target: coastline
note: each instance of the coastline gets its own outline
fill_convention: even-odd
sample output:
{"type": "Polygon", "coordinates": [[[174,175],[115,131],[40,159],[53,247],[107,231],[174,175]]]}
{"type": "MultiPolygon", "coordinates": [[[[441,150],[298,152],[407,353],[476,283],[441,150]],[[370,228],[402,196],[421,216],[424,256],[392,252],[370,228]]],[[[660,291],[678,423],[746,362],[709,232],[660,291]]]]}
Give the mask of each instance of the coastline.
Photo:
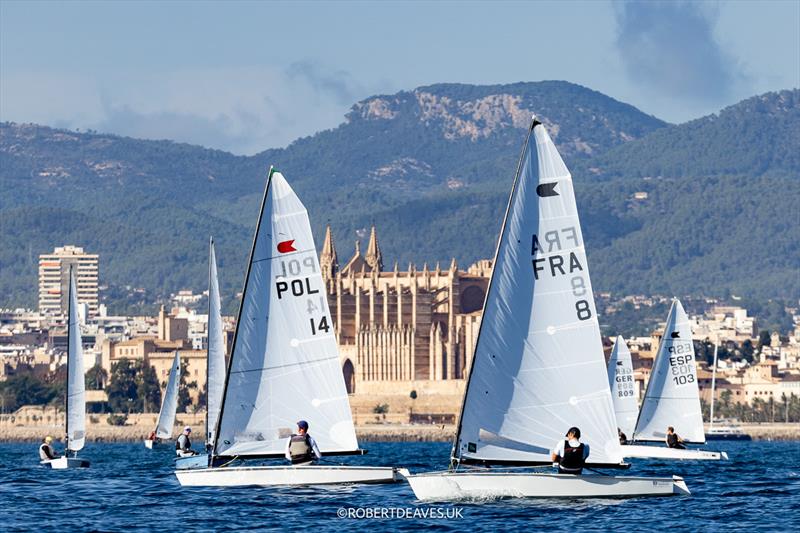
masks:
{"type": "MultiPolygon", "coordinates": [[[[455,425],[401,424],[364,424],[356,426],[357,438],[363,442],[451,442],[455,434],[455,425]]],[[[800,424],[765,423],[763,424],[742,424],[741,429],[755,440],[766,441],[800,441],[800,424]]],[[[147,432],[140,425],[112,426],[89,426],[87,433],[87,442],[135,442],[143,440],[147,432]]],[[[38,442],[46,435],[51,435],[58,441],[62,439],[63,427],[47,425],[27,426],[16,426],[2,425],[0,429],[0,442],[38,442]]],[[[178,427],[173,434],[178,435],[178,427]]]]}

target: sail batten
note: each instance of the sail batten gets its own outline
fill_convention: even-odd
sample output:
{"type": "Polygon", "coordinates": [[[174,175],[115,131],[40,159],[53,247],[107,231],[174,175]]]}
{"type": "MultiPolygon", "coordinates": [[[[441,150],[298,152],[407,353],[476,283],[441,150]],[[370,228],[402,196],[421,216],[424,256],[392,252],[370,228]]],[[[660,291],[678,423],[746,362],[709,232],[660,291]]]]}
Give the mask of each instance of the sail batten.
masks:
{"type": "Polygon", "coordinates": [[[672,426],[675,430],[686,442],[705,443],[705,434],[703,426],[692,332],[688,317],[678,299],[674,299],[666,322],[664,331],[636,424],[634,435],[634,441],[664,441],[667,427],[672,426]]]}
{"type": "Polygon", "coordinates": [[[549,461],[549,451],[571,426],[580,426],[584,441],[591,445],[590,463],[619,463],[621,457],[613,409],[583,240],[570,175],[544,127],[534,119],[518,168],[501,234],[470,373],[453,455],[455,459],[487,463],[540,463],[549,461]]]}
{"type": "Polygon", "coordinates": [[[322,453],[355,452],[358,448],[335,337],[331,332],[333,325],[315,246],[306,210],[280,172],[272,170],[267,185],[254,241],[227,378],[215,449],[215,456],[269,456],[283,453],[286,440],[300,418],[307,421],[322,453]]]}
{"type": "Polygon", "coordinates": [[[156,430],[156,436],[160,439],[171,439],[176,416],[178,401],[180,378],[180,363],[179,352],[176,351],[174,357],[168,380],[160,410],[156,430]]]}
{"type": "Polygon", "coordinates": [[[66,404],[66,417],[67,449],[74,452],[81,450],[85,444],[85,384],[83,355],[78,310],[77,287],[72,269],[70,269],[68,323],[67,385],[66,404]]]}

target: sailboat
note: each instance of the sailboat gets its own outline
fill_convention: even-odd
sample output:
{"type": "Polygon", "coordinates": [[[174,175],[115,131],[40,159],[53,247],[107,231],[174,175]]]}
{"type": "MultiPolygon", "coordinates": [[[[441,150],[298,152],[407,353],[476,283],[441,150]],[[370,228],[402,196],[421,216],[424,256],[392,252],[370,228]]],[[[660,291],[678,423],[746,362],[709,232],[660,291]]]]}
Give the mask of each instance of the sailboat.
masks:
{"type": "Polygon", "coordinates": [[[689,320],[679,300],[674,298],[659,347],[631,441],[635,444],[627,444],[622,447],[624,456],[629,458],[640,457],[671,459],[687,459],[714,460],[727,459],[727,453],[692,449],[682,449],[668,448],[665,443],[666,429],[672,426],[685,443],[704,444],[705,438],[700,401],[692,334],[689,320]],[[636,442],[660,443],[660,446],[641,445],[636,442]]]}
{"type": "Polygon", "coordinates": [[[147,438],[144,442],[146,448],[151,449],[161,439],[171,439],[177,411],[180,376],[180,363],[179,352],[176,351],[159,413],[156,426],[155,433],[156,439],[147,438]]]}
{"type": "Polygon", "coordinates": [[[414,474],[407,477],[415,496],[422,500],[443,500],[495,497],[618,497],[689,494],[684,481],[678,477],[627,477],[596,474],[572,475],[506,469],[462,470],[461,465],[506,466],[551,465],[550,449],[563,440],[569,426],[578,426],[591,448],[589,463],[600,466],[619,466],[622,458],[597,319],[571,177],[543,125],[534,117],[522,152],[500,236],[453,449],[450,471],[414,474]]]}
{"type": "Polygon", "coordinates": [[[176,470],[178,481],[185,486],[305,485],[310,484],[375,483],[399,481],[402,477],[397,468],[325,464],[304,466],[232,466],[234,460],[284,458],[285,446],[298,420],[306,420],[323,456],[362,454],[357,442],[330,313],[307,211],[281,173],[271,167],[267,180],[248,265],[236,329],[208,466],[204,468],[176,470]]]}
{"type": "MultiPolygon", "coordinates": [[[[225,351],[221,310],[221,303],[214,241],[212,236],[209,240],[209,282],[207,340],[207,373],[206,388],[207,398],[205,447],[207,452],[213,449],[215,441],[215,431],[221,407],[226,372],[225,351]]],[[[175,465],[177,469],[198,468],[208,466],[208,453],[177,458],[175,465]]]]}
{"type": "Polygon", "coordinates": [[[90,467],[90,461],[78,458],[77,453],[85,446],[85,381],[80,324],[78,313],[77,288],[72,268],[70,268],[70,274],[68,304],[68,325],[67,382],[65,420],[67,442],[64,456],[53,459],[40,461],[42,465],[55,469],[80,468],[90,467]]]}
{"type": "Polygon", "coordinates": [[[636,397],[635,382],[633,378],[633,371],[630,351],[622,336],[617,336],[608,364],[608,373],[609,383],[613,400],[613,404],[618,428],[626,437],[633,435],[638,414],[638,403],[636,397]]]}

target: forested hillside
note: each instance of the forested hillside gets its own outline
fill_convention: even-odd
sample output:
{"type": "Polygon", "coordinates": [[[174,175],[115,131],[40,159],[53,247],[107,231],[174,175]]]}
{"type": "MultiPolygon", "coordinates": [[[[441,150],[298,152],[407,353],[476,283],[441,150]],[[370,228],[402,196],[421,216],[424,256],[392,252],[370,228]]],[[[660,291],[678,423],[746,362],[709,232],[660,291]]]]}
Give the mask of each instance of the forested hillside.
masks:
{"type": "Polygon", "coordinates": [[[797,90],[755,97],[710,116],[674,127],[599,93],[567,82],[540,82],[498,86],[438,85],[370,98],[355,104],[341,126],[294,142],[289,147],[244,157],[168,141],[145,141],[104,134],[58,130],[36,125],[0,124],[0,289],[2,306],[36,306],[36,257],[58,245],[77,244],[101,255],[101,283],[114,312],[153,302],[184,287],[203,291],[206,281],[206,247],[209,234],[216,236],[223,290],[230,306],[240,285],[268,165],[273,164],[282,170],[307,205],[317,237],[331,224],[342,263],[352,254],[354,239],[363,237],[371,224],[376,224],[386,263],[448,263],[454,256],[462,267],[492,254],[519,152],[533,112],[544,122],[573,172],[595,289],[643,293],[741,293],[752,298],[800,297],[797,209],[800,142],[797,90]],[[647,199],[634,199],[635,192],[647,192],[647,199]],[[131,288],[145,288],[133,299],[131,288]]]}

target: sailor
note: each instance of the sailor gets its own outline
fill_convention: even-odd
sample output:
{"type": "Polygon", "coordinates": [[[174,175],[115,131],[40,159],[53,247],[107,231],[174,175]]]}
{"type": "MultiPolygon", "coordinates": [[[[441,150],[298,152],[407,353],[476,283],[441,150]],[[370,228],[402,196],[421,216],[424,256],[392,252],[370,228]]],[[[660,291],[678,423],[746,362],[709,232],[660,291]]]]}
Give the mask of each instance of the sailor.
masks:
{"type": "Polygon", "coordinates": [[[191,427],[185,427],[183,432],[178,438],[176,442],[176,455],[180,457],[191,456],[198,453],[191,449],[191,442],[189,436],[191,432],[191,427]]]}
{"type": "Polygon", "coordinates": [[[618,429],[618,433],[619,443],[624,446],[628,442],[626,434],[619,428],[618,429]]]}
{"type": "Polygon", "coordinates": [[[314,439],[308,433],[308,423],[304,420],[297,421],[297,433],[292,435],[287,441],[285,449],[285,457],[294,465],[309,465],[321,458],[321,453],[314,439]]]}
{"type": "Polygon", "coordinates": [[[43,440],[39,448],[39,456],[42,461],[54,459],[58,457],[58,455],[55,451],[51,444],[53,440],[51,436],[46,436],[43,440]]]}
{"type": "Polygon", "coordinates": [[[553,449],[551,458],[553,462],[558,464],[559,473],[564,474],[568,474],[581,475],[586,459],[590,452],[589,445],[580,442],[580,429],[576,427],[571,427],[566,434],[566,439],[559,442],[557,446],[553,449]]]}
{"type": "Polygon", "coordinates": [[[669,448],[682,449],[686,449],[683,439],[675,432],[674,427],[668,426],[666,434],[666,443],[669,448]]]}

